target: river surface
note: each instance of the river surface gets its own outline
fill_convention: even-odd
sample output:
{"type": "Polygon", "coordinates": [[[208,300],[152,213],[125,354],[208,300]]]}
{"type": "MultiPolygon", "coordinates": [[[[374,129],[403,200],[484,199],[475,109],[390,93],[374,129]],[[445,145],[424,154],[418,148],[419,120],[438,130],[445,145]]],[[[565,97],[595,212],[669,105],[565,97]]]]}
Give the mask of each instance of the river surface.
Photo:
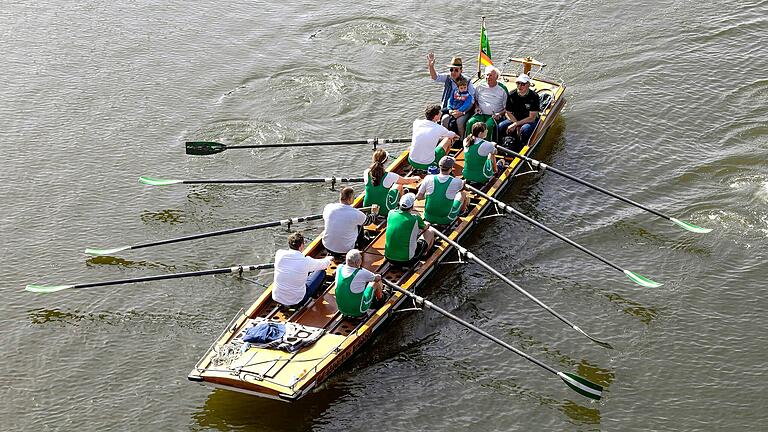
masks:
{"type": "MultiPolygon", "coordinates": [[[[206,2],[4,1],[0,11],[0,128],[2,159],[0,174],[0,288],[2,295],[0,339],[0,430],[173,430],[212,431],[521,430],[628,431],[757,430],[766,428],[768,269],[768,1],[618,1],[476,2],[476,10],[451,2],[206,2]],[[37,294],[24,291],[24,285],[78,283],[267,262],[285,241],[285,231],[272,229],[125,252],[113,257],[87,258],[84,247],[115,247],[320,212],[337,194],[321,185],[147,187],[136,182],[140,175],[175,178],[358,176],[370,160],[368,147],[232,150],[210,157],[185,156],[184,141],[206,139],[237,143],[409,137],[411,123],[429,102],[438,101],[442,89],[428,80],[426,53],[434,51],[440,66],[459,54],[473,73],[481,15],[485,15],[495,63],[510,71],[509,55],[531,55],[548,64],[544,72],[568,83],[568,105],[536,154],[544,161],[666,213],[715,230],[704,236],[683,231],[666,221],[548,173],[523,176],[503,198],[525,212],[623,266],[665,283],[660,289],[639,288],[614,270],[520,220],[496,217],[477,229],[465,245],[586,331],[615,345],[611,351],[591,343],[473,264],[440,269],[422,295],[561,370],[579,373],[606,386],[604,400],[595,403],[569,390],[557,378],[431,311],[404,313],[317,392],[294,404],[269,401],[187,382],[186,375],[230,319],[265,288],[227,275],[37,294]]],[[[302,227],[313,237],[321,231],[321,223],[302,227]]],[[[254,278],[268,283],[269,273],[254,278]]]]}

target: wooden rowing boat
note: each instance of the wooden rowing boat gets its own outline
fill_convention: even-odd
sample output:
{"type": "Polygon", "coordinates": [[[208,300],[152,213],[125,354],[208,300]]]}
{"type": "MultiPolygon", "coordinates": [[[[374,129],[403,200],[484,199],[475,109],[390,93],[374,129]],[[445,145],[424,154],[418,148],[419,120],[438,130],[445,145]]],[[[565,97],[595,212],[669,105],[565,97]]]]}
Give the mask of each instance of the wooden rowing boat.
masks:
{"type": "MultiPolygon", "coordinates": [[[[328,277],[321,295],[301,308],[282,308],[271,299],[271,286],[246,310],[241,310],[230,322],[189,374],[188,379],[207,385],[264,397],[288,401],[297,400],[315,388],[325,380],[346,360],[359,350],[408,297],[400,292],[394,292],[384,305],[359,318],[344,318],[336,308],[333,279],[328,277]],[[241,338],[247,327],[257,320],[269,320],[300,325],[308,328],[321,329],[322,335],[311,345],[292,353],[275,349],[248,347],[243,348],[241,338]]],[[[404,269],[391,266],[384,257],[384,222],[366,227],[373,240],[363,249],[364,267],[412,292],[428,283],[428,275],[441,263],[448,259],[453,249],[451,245],[438,239],[427,257],[411,268],[404,269]]],[[[533,87],[542,100],[541,118],[528,144],[519,152],[523,155],[532,155],[564,106],[565,84],[534,72],[533,87]]],[[[486,198],[471,195],[470,211],[442,232],[457,242],[468,233],[494,205],[486,198]]],[[[490,197],[497,197],[513,183],[515,175],[524,166],[521,159],[498,155],[510,165],[482,189],[490,197]]],[[[387,169],[407,176],[411,171],[405,150],[387,169]]],[[[303,251],[306,255],[318,258],[327,255],[318,237],[303,251]]],[[[450,153],[458,159],[453,173],[460,177],[463,166],[462,149],[452,149],[450,153]]],[[[500,81],[512,89],[517,74],[502,74],[500,81]]],[[[530,73],[531,65],[540,65],[529,59],[519,59],[525,73],[530,73]]],[[[362,195],[356,198],[354,205],[361,208],[363,199],[362,195]]],[[[335,272],[335,263],[327,271],[330,276],[335,272]]],[[[416,209],[423,210],[424,202],[417,202],[416,209]]]]}

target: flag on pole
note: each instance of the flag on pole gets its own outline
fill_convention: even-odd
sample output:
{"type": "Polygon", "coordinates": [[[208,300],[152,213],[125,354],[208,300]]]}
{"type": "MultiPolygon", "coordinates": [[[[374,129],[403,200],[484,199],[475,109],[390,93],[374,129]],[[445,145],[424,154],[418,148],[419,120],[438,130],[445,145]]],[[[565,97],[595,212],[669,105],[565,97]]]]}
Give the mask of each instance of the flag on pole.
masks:
{"type": "Polygon", "coordinates": [[[483,66],[493,65],[491,58],[491,51],[484,23],[484,19],[481,25],[480,47],[479,60],[479,64],[483,66]]]}

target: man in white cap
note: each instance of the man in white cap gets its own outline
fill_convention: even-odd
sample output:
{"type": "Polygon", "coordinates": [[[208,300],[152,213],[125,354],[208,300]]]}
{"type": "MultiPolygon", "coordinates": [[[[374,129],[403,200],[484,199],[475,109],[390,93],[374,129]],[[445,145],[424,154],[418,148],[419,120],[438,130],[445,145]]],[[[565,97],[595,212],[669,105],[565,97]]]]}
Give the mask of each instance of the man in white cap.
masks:
{"type": "Polygon", "coordinates": [[[490,65],[485,68],[485,81],[479,84],[476,89],[476,114],[470,118],[466,125],[465,135],[469,133],[473,124],[479,121],[486,123],[488,132],[487,141],[495,141],[497,124],[503,119],[506,112],[505,106],[507,101],[508,93],[507,89],[499,82],[500,72],[496,67],[490,65]]]}
{"type": "Polygon", "coordinates": [[[407,266],[415,264],[421,256],[429,250],[434,242],[434,234],[429,230],[430,224],[423,219],[413,208],[417,197],[412,193],[407,193],[400,200],[399,208],[388,213],[385,236],[385,256],[392,264],[407,266]]]}
{"type": "Polygon", "coordinates": [[[534,91],[530,91],[531,79],[527,74],[520,74],[516,80],[516,89],[509,93],[505,106],[507,119],[499,124],[499,129],[501,133],[513,137],[518,140],[521,146],[526,144],[538,122],[538,116],[540,109],[540,100],[538,94],[534,91]]]}
{"type": "Polygon", "coordinates": [[[439,161],[440,174],[425,176],[419,188],[416,196],[417,200],[425,199],[424,218],[427,222],[438,225],[447,225],[456,220],[460,213],[466,209],[466,197],[462,191],[464,184],[464,180],[452,176],[455,159],[449,156],[445,156],[439,161]]]}
{"type": "MultiPolygon", "coordinates": [[[[449,65],[446,66],[449,68],[449,73],[437,73],[435,69],[435,59],[434,55],[431,51],[427,56],[428,62],[428,67],[431,78],[434,82],[444,83],[444,87],[441,102],[441,108],[446,108],[451,95],[458,91],[458,87],[456,82],[459,77],[464,77],[468,82],[468,91],[474,100],[476,92],[471,80],[463,74],[463,66],[461,57],[453,57],[449,65]]],[[[456,121],[460,135],[463,136],[465,129],[466,122],[473,113],[471,112],[466,112],[456,119],[456,121]]],[[[447,121],[443,126],[448,127],[447,121]]]]}

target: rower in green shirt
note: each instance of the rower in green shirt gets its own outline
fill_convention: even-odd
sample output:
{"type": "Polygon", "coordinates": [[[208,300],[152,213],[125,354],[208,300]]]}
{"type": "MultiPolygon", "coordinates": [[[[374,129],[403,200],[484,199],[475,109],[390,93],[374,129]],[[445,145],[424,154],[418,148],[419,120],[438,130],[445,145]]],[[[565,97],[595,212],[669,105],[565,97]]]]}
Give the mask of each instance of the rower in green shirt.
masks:
{"type": "Polygon", "coordinates": [[[335,295],[338,309],[342,315],[350,317],[357,317],[365,314],[375,300],[379,301],[383,299],[381,276],[363,268],[362,253],[356,249],[352,249],[346,255],[346,264],[339,265],[336,271],[336,279],[335,295]]]}
{"type": "Polygon", "coordinates": [[[466,137],[464,141],[464,165],[462,173],[464,178],[467,182],[485,184],[495,175],[497,168],[494,157],[496,153],[496,144],[485,140],[487,132],[487,127],[485,123],[477,122],[472,125],[471,134],[466,137]]]}
{"type": "Polygon", "coordinates": [[[385,237],[385,258],[396,265],[409,266],[415,264],[421,256],[429,250],[434,242],[434,234],[428,230],[430,226],[413,208],[417,197],[411,192],[401,197],[399,209],[391,211],[388,216],[385,237]]]}
{"type": "Polygon", "coordinates": [[[464,186],[464,181],[451,175],[455,164],[455,158],[445,155],[439,162],[440,174],[425,176],[418,190],[416,200],[425,199],[424,219],[432,224],[441,225],[447,225],[455,221],[459,214],[466,210],[467,199],[462,190],[464,186]]]}
{"type": "Polygon", "coordinates": [[[386,171],[384,166],[388,158],[388,153],[380,148],[374,152],[371,166],[364,171],[363,177],[365,180],[365,192],[363,206],[368,207],[374,204],[379,205],[379,215],[386,217],[389,211],[397,207],[399,198],[402,194],[403,185],[418,182],[421,178],[418,176],[402,177],[395,173],[386,171]]]}

